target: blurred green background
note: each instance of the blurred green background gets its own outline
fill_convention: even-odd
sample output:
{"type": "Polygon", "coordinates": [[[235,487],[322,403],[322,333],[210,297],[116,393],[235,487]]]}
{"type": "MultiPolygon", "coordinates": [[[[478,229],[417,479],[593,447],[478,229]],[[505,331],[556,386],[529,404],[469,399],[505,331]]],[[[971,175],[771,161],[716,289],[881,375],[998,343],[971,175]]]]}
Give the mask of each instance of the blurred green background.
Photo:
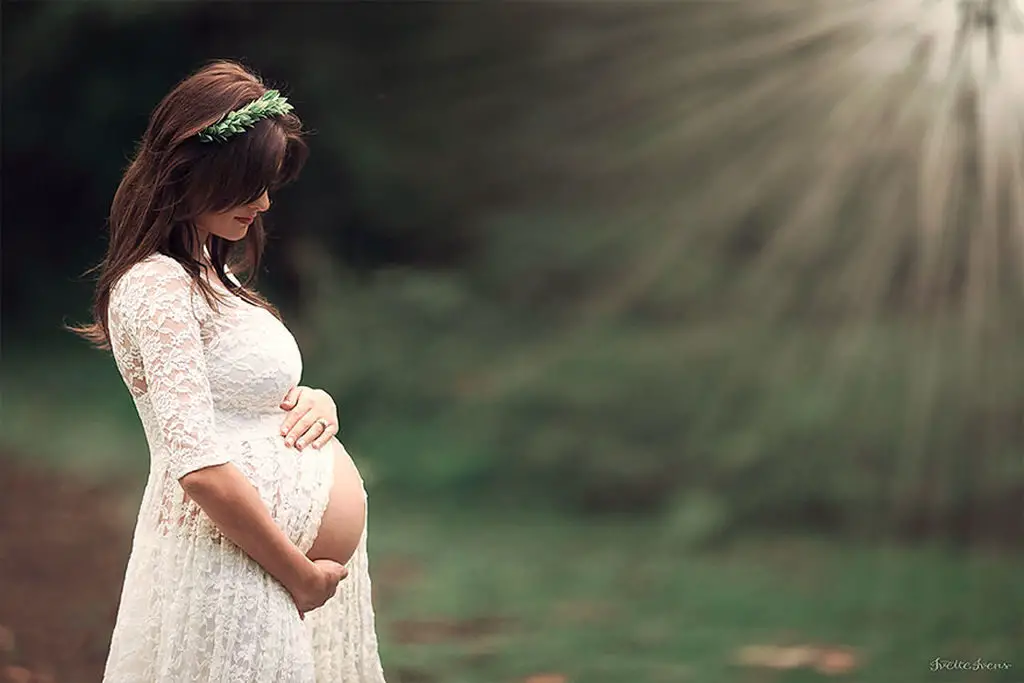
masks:
{"type": "Polygon", "coordinates": [[[954,35],[900,32],[952,3],[773,1],[642,3],[133,3],[3,3],[3,404],[0,557],[0,663],[59,681],[98,680],[147,462],[143,432],[112,360],[60,328],[86,320],[93,284],[81,274],[103,256],[109,202],[152,108],[177,81],[212,57],[240,59],[289,96],[310,132],[311,158],[299,183],[280,192],[267,219],[272,237],[258,287],[278,305],[304,352],[303,384],[325,388],[339,404],[343,440],[365,476],[372,501],[370,546],[384,666],[392,683],[499,681],[612,683],[847,680],[881,682],[1024,680],[1024,367],[1018,238],[1024,225],[1024,134],[1024,84],[936,80],[931,47],[954,35]],[[70,507],[70,486],[85,487],[61,522],[92,513],[114,524],[109,543],[74,546],[19,510],[33,502],[70,507]],[[100,569],[81,594],[39,577],[51,559],[100,569]],[[73,605],[76,644],[54,651],[46,637],[73,605]],[[988,669],[932,671],[935,658],[994,664],[988,669]],[[46,609],[24,597],[46,594],[46,609]]]}

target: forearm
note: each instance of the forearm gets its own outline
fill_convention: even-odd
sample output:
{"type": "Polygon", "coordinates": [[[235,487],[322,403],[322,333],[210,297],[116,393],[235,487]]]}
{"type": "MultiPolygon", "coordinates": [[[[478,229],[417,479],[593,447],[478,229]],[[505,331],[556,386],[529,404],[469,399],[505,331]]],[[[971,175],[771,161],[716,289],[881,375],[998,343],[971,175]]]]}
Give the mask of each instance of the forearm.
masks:
{"type": "Polygon", "coordinates": [[[313,564],[276,525],[254,486],[234,465],[228,463],[195,471],[182,477],[181,483],[185,491],[206,513],[224,536],[236,544],[271,575],[289,588],[301,584],[315,569],[313,564]]]}

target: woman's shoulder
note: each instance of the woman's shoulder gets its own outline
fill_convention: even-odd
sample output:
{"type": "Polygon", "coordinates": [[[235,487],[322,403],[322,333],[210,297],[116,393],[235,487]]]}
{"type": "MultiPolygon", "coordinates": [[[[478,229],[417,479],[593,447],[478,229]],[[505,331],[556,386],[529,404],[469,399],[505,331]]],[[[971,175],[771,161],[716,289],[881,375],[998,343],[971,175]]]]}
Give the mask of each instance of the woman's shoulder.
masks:
{"type": "Polygon", "coordinates": [[[161,282],[185,282],[190,281],[191,277],[182,265],[175,258],[159,252],[154,252],[130,266],[118,280],[115,286],[157,284],[161,282]]]}
{"type": "Polygon", "coordinates": [[[111,305],[118,301],[130,304],[133,300],[139,303],[146,302],[152,304],[164,299],[180,299],[189,295],[193,288],[193,281],[191,276],[179,262],[172,257],[156,251],[130,266],[111,287],[110,294],[111,305]]]}

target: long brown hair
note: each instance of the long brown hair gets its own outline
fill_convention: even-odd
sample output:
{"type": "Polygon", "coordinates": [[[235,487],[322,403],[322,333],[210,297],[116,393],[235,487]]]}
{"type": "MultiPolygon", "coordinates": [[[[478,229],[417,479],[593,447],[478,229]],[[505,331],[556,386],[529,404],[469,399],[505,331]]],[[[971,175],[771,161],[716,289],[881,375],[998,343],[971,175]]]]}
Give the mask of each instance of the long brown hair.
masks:
{"type": "MultiPolygon", "coordinates": [[[[99,272],[92,309],[94,323],[67,327],[101,348],[109,348],[107,313],[111,286],[136,263],[157,252],[167,255],[181,263],[212,307],[222,297],[201,275],[203,264],[194,256],[200,248],[194,219],[207,211],[224,211],[253,201],[263,193],[295,180],[308,155],[300,120],[292,113],[261,120],[245,132],[222,142],[201,142],[196,135],[228,113],[262,96],[267,90],[259,76],[233,60],[213,60],[179,83],[156,107],[134,157],[125,172],[113,199],[109,220],[110,237],[105,258],[85,274],[99,272]]],[[[215,274],[228,291],[277,315],[275,308],[249,286],[255,279],[265,243],[265,232],[259,214],[238,244],[210,235],[208,247],[215,274]],[[246,272],[241,287],[227,278],[225,266],[236,272],[246,272]]]]}

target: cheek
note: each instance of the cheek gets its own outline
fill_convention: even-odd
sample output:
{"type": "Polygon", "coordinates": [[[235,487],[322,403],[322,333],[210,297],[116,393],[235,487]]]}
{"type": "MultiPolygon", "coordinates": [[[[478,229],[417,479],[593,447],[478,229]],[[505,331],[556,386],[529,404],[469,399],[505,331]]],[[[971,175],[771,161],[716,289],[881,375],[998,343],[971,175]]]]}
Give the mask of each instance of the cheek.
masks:
{"type": "Polygon", "coordinates": [[[195,222],[198,228],[206,232],[217,233],[223,229],[224,221],[224,216],[221,214],[209,212],[201,215],[195,222]]]}
{"type": "Polygon", "coordinates": [[[234,213],[228,212],[223,214],[206,214],[196,221],[198,227],[203,230],[214,235],[229,237],[240,231],[246,227],[234,219],[234,213]]]}
{"type": "Polygon", "coordinates": [[[219,218],[219,226],[227,233],[236,232],[243,227],[238,221],[236,221],[232,215],[227,214],[219,218]]]}

